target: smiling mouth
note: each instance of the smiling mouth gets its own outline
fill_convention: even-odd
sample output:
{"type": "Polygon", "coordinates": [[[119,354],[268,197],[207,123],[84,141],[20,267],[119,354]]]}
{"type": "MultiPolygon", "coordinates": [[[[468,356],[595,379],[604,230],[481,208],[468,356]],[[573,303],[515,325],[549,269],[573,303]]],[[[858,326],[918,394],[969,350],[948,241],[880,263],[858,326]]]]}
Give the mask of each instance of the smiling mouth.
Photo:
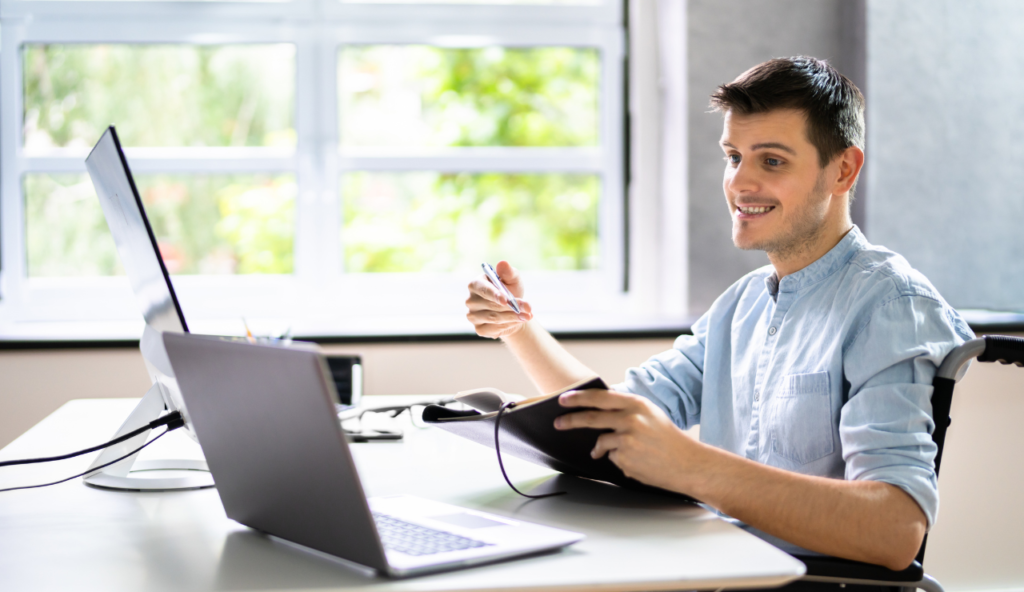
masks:
{"type": "Polygon", "coordinates": [[[735,209],[739,212],[746,215],[753,215],[766,213],[774,209],[776,206],[753,206],[749,207],[739,206],[735,209]]]}

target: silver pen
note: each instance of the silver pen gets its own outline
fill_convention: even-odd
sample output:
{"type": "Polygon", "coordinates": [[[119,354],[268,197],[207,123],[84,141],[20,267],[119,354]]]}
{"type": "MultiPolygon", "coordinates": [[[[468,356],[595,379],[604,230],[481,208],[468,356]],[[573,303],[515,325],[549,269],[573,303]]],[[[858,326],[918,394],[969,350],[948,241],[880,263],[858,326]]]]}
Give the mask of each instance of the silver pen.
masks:
{"type": "Polygon", "coordinates": [[[489,281],[503,293],[507,299],[509,305],[517,314],[521,313],[517,300],[500,279],[492,266],[487,263],[483,263],[482,266],[483,270],[489,281]]]}

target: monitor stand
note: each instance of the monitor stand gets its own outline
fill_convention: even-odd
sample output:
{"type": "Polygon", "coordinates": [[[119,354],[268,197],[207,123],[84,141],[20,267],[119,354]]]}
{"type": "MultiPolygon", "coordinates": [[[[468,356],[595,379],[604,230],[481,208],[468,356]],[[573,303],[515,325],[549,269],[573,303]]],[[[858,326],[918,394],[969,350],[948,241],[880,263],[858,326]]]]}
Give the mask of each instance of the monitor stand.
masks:
{"type": "MultiPolygon", "coordinates": [[[[188,490],[214,487],[213,479],[205,461],[179,459],[137,460],[138,452],[123,460],[84,477],[86,483],[93,486],[118,490],[151,491],[188,490]],[[162,477],[149,477],[135,476],[141,472],[152,472],[173,471],[174,476],[162,477]],[[183,471],[189,471],[187,475],[179,475],[183,471]]],[[[165,406],[161,391],[162,387],[159,382],[155,382],[113,437],[114,439],[146,425],[164,413],[165,406]]],[[[130,439],[107,448],[99,455],[90,467],[95,468],[112,461],[143,445],[150,434],[148,430],[130,439]]]]}

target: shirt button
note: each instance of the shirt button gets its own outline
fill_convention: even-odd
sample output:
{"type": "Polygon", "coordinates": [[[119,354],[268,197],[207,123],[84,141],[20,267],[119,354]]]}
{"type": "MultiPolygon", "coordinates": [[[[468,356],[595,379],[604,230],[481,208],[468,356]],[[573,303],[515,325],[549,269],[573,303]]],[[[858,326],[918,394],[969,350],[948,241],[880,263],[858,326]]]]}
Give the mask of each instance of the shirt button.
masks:
{"type": "Polygon", "coordinates": [[[756,390],[754,392],[754,400],[755,402],[759,400],[759,392],[760,391],[756,390]]]}
{"type": "Polygon", "coordinates": [[[770,326],[768,333],[773,336],[774,335],[776,334],[777,330],[778,329],[774,326],[772,326],[771,328],[770,326]]]}

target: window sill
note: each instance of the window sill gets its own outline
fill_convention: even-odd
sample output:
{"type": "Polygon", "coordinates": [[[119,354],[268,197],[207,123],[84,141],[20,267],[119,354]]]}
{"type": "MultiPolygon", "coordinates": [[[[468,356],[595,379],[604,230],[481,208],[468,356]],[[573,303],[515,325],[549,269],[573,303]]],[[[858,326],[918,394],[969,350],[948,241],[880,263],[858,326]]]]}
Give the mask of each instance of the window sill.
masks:
{"type": "MultiPolygon", "coordinates": [[[[463,315],[422,316],[412,317],[356,317],[316,323],[297,324],[291,328],[293,338],[320,343],[386,343],[476,341],[489,341],[476,335],[463,315]]],[[[0,324],[0,350],[104,348],[136,347],[144,324],[140,321],[9,322],[0,324]]],[[[557,338],[579,340],[612,339],[672,338],[689,331],[695,317],[658,317],[638,315],[578,314],[556,313],[544,316],[544,324],[557,338]]],[[[190,330],[195,333],[222,335],[245,336],[245,329],[240,321],[198,321],[191,323],[190,330]]],[[[247,319],[254,334],[277,336],[289,329],[281,319],[247,319]]]]}
{"type": "MultiPolygon", "coordinates": [[[[475,335],[464,318],[458,315],[438,315],[433,317],[387,318],[366,317],[293,328],[293,336],[298,339],[324,344],[353,343],[423,343],[489,341],[475,335]]],[[[140,321],[92,322],[17,322],[0,324],[0,350],[119,348],[133,348],[138,346],[138,336],[143,328],[140,321]]],[[[553,314],[546,317],[545,325],[558,339],[577,340],[621,339],[665,339],[688,333],[697,316],[669,318],[632,315],[584,314],[553,314]]],[[[1024,333],[1024,314],[976,310],[962,310],[962,314],[976,333],[1024,333]]],[[[192,331],[199,333],[230,335],[245,335],[240,322],[195,322],[192,331]]],[[[252,319],[254,333],[274,333],[269,327],[281,325],[281,321],[272,319],[252,319]]]]}

